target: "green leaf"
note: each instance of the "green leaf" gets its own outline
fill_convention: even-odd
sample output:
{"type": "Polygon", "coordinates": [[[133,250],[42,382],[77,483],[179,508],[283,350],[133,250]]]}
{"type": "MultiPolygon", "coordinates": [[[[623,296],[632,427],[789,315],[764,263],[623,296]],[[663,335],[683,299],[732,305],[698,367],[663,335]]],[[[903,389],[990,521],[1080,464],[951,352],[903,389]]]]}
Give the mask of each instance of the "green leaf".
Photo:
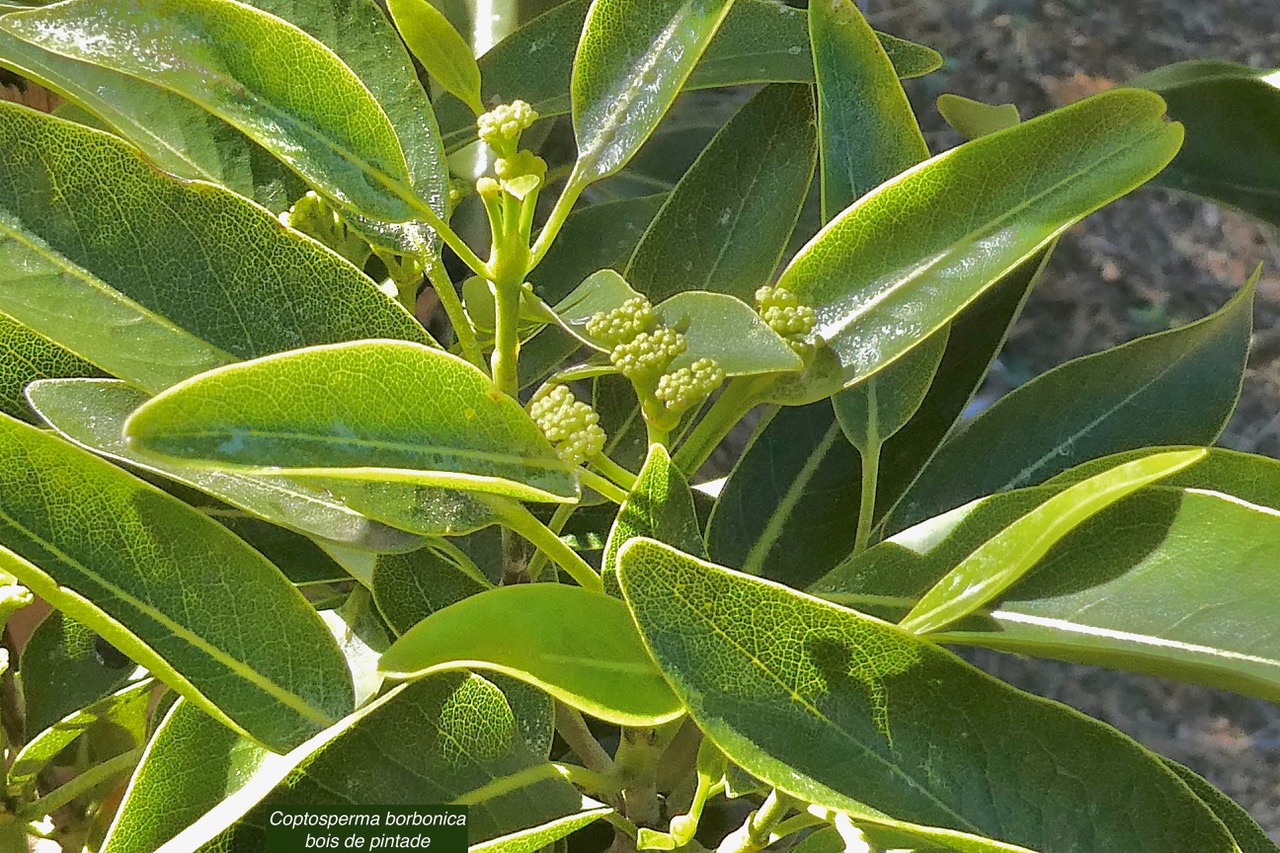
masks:
{"type": "Polygon", "coordinates": [[[1187,127],[1187,141],[1177,158],[1156,180],[1160,185],[1201,195],[1244,211],[1276,225],[1280,225],[1280,149],[1275,141],[1280,138],[1280,69],[1260,70],[1225,62],[1191,61],[1167,66],[1137,78],[1131,85],[1153,89],[1167,100],[1169,115],[1187,127]]]}
{"type": "Polygon", "coordinates": [[[9,104],[0,104],[0,233],[5,239],[0,251],[0,310],[37,332],[109,372],[148,390],[159,390],[212,366],[307,345],[329,343],[371,335],[429,342],[419,323],[354,267],[307,238],[281,227],[269,212],[220,187],[169,179],[139,159],[130,147],[113,136],[9,104]]]}
{"type": "Polygon", "coordinates": [[[166,683],[225,722],[271,748],[290,748],[351,710],[351,682],[336,644],[307,602],[270,563],[221,526],[181,502],[57,438],[16,421],[0,417],[0,562],[32,591],[99,634],[166,683]],[[254,589],[253,597],[239,594],[243,588],[254,589]]]}
{"type": "Polygon", "coordinates": [[[397,635],[403,635],[419,622],[442,609],[494,586],[472,566],[466,565],[452,553],[430,546],[405,554],[379,555],[373,569],[373,595],[379,609],[387,623],[397,635]]]}
{"type": "Polygon", "coordinates": [[[468,847],[471,853],[534,853],[613,812],[612,808],[584,799],[583,810],[579,813],[563,817],[539,826],[513,833],[468,847]]]}
{"type": "MultiPolygon", "coordinates": [[[[737,0],[685,85],[686,90],[765,82],[813,83],[814,67],[810,54],[805,11],[768,0],[737,0]]],[[[530,103],[544,118],[570,112],[570,91],[574,52],[587,15],[591,0],[568,0],[534,20],[487,52],[479,61],[483,79],[483,100],[487,103],[501,103],[520,98],[530,103]]],[[[921,77],[941,66],[943,58],[932,49],[884,34],[878,34],[900,77],[921,77]]],[[[458,149],[476,138],[473,113],[458,99],[445,96],[435,105],[447,146],[458,149]]]]}
{"type": "Polygon", "coordinates": [[[94,376],[99,373],[93,365],[0,312],[0,412],[25,420],[31,420],[34,413],[24,396],[23,389],[32,381],[54,377],[94,376]]]}
{"type": "Polygon", "coordinates": [[[806,85],[782,84],[762,88],[719,132],[669,196],[630,259],[625,274],[635,288],[656,302],[683,291],[702,290],[731,294],[751,303],[756,288],[769,283],[788,243],[811,182],[817,153],[811,93],[806,85]]]}
{"type": "Polygon", "coordinates": [[[272,562],[295,586],[306,587],[350,581],[351,576],[312,539],[266,521],[233,511],[220,513],[215,510],[206,512],[272,562]]]}
{"type": "MultiPolygon", "coordinates": [[[[924,827],[877,816],[859,815],[852,820],[862,832],[866,842],[883,849],[908,849],[926,851],[947,851],[951,853],[1032,853],[1023,848],[984,838],[935,827],[924,827]]],[[[847,845],[835,826],[817,829],[793,848],[793,853],[844,853],[847,845]]]]}
{"type": "Polygon", "coordinates": [[[1007,129],[1019,123],[1021,119],[1016,105],[1009,103],[993,105],[954,94],[944,93],[938,97],[936,104],[939,112],[945,121],[965,139],[974,139],[1007,129]]]}
{"type": "MultiPolygon", "coordinates": [[[[146,158],[163,170],[180,177],[214,182],[252,199],[279,214],[305,191],[302,182],[284,165],[242,133],[187,100],[157,86],[115,71],[47,52],[0,29],[0,64],[54,91],[81,107],[104,128],[112,130],[136,146],[146,158]]],[[[0,12],[23,10],[29,7],[0,3],[0,12]]]]}
{"type": "Polygon", "coordinates": [[[0,28],[51,52],[125,73],[182,95],[231,124],[268,149],[328,196],[375,218],[401,222],[430,209],[414,195],[404,151],[388,117],[358,77],[332,51],[291,23],[232,0],[149,0],[125,3],[118,0],[74,0],[49,7],[4,16],[0,28]]]}
{"type": "Polygon", "coordinates": [[[59,720],[123,687],[137,667],[130,659],[106,659],[94,648],[99,639],[90,629],[55,610],[49,613],[36,627],[22,648],[18,669],[24,709],[24,732],[28,739],[54,725],[59,720]]]}
{"type": "Polygon", "coordinates": [[[821,182],[823,221],[828,222],[856,200],[886,181],[929,157],[928,148],[887,53],[852,0],[833,0],[813,5],[809,17],[809,32],[814,54],[822,160],[821,182]]]}
{"type": "Polygon", "coordinates": [[[143,405],[126,422],[125,431],[131,446],[144,453],[256,472],[320,478],[327,481],[361,480],[487,492],[521,499],[572,502],[579,496],[576,479],[517,401],[497,391],[485,374],[461,359],[439,350],[407,342],[368,341],[306,349],[222,368],[188,380],[143,405]],[[299,387],[308,388],[306,396],[293,393],[299,387]]]}
{"type": "Polygon", "coordinates": [[[881,446],[906,426],[925,400],[947,348],[950,334],[949,328],[944,327],[931,335],[901,358],[866,381],[832,396],[832,403],[835,416],[848,440],[865,457],[869,453],[879,454],[881,446]]]}
{"type": "Polygon", "coordinates": [[[570,185],[583,185],[618,172],[649,136],[680,91],[734,2],[727,0],[595,0],[589,9],[575,56],[571,92],[578,157],[570,185]]]}
{"type": "Polygon", "coordinates": [[[682,551],[701,557],[706,557],[706,548],[699,525],[692,491],[682,471],[672,463],[666,450],[660,443],[649,447],[648,456],[627,499],[620,508],[607,540],[602,561],[602,576],[608,593],[621,596],[616,581],[617,555],[623,545],[632,538],[644,537],[664,542],[682,551]]]}
{"type": "MultiPolygon", "coordinates": [[[[254,476],[158,461],[141,455],[126,442],[123,427],[128,416],[150,398],[120,381],[92,380],[50,380],[33,383],[28,389],[28,398],[40,417],[69,440],[99,455],[170,479],[196,489],[245,512],[308,535],[372,550],[407,550],[419,543],[421,538],[376,522],[352,509],[347,503],[322,489],[279,476],[254,476]]],[[[286,571],[293,581],[298,582],[293,573],[286,571]]]]}
{"type": "Polygon", "coordinates": [[[941,328],[1001,278],[1052,241],[1057,234],[1087,214],[1142,184],[1173,158],[1181,141],[1181,127],[1163,120],[1164,104],[1158,97],[1140,90],[1112,90],[988,137],[962,145],[881,186],[840,215],[797,255],[778,282],[819,312],[813,339],[822,338],[837,363],[832,376],[813,379],[808,394],[817,397],[864,379],[902,355],[924,337],[941,328]]]}
{"type": "Polygon", "coordinates": [[[621,551],[619,580],[646,644],[704,734],[733,761],[785,793],[833,809],[864,812],[867,805],[897,819],[978,834],[1046,853],[1089,850],[1164,851],[1179,849],[1232,852],[1234,846],[1224,827],[1156,757],[1122,734],[1061,705],[1021,693],[967,665],[950,654],[891,625],[771,583],[704,563],[649,540],[635,540],[621,551]]]}
{"type": "Polygon", "coordinates": [[[244,815],[243,802],[196,832],[175,838],[162,853],[186,853],[210,837],[208,830],[221,823],[213,850],[265,850],[265,830],[272,808],[288,805],[311,805],[321,802],[349,805],[420,805],[424,803],[469,803],[469,841],[474,845],[544,825],[600,806],[583,798],[549,763],[529,752],[517,720],[501,691],[484,679],[468,673],[450,672],[426,678],[391,692],[361,712],[361,716],[318,747],[265,797],[258,793],[259,804],[231,826],[227,818],[237,811],[244,815]],[[494,787],[507,788],[504,793],[486,796],[494,787]]]}
{"type": "MultiPolygon", "coordinates": [[[[1167,479],[1161,485],[1169,487],[1220,492],[1266,508],[1280,510],[1280,460],[1218,447],[1210,447],[1202,460],[1167,479]]],[[[1194,448],[1186,447],[1173,448],[1148,447],[1114,454],[1085,462],[1047,481],[1045,485],[1061,487],[1079,482],[1117,465],[1169,450],[1194,448]]]]}
{"type": "Polygon", "coordinates": [[[801,587],[822,576],[852,552],[859,499],[860,464],[857,451],[846,441],[833,415],[831,403],[825,400],[805,406],[783,408],[755,434],[735,466],[716,503],[707,526],[707,551],[716,562],[801,587]]]}
{"type": "Polygon", "coordinates": [[[445,90],[461,100],[478,115],[484,111],[481,95],[481,75],[470,46],[457,32],[446,17],[426,0],[388,0],[387,7],[407,45],[431,76],[439,82],[445,90]]]}
{"type": "Polygon", "coordinates": [[[528,584],[496,588],[467,598],[436,613],[404,634],[384,655],[380,667],[391,678],[417,678],[440,671],[467,667],[493,670],[531,683],[570,705],[600,719],[622,725],[649,726],[677,718],[684,710],[659,674],[640,641],[625,606],[615,598],[573,586],[554,584],[528,584]]]}
{"type": "MultiPolygon", "coordinates": [[[[1273,701],[1280,699],[1280,644],[1274,636],[1240,626],[1261,624],[1275,607],[1275,589],[1267,569],[1278,531],[1277,511],[1233,496],[1161,485],[1148,488],[1101,513],[1064,538],[1018,583],[987,608],[931,637],[940,642],[961,643],[1154,674],[1209,685],[1273,701]]],[[[1059,492],[1061,486],[1045,486],[990,496],[909,529],[839,567],[810,588],[812,592],[888,619],[898,619],[920,596],[989,538],[1059,492]]],[[[1192,480],[1199,465],[1172,476],[1169,483],[1192,480]]]]}
{"type": "Polygon", "coordinates": [[[1276,853],[1280,848],[1268,836],[1248,812],[1202,777],[1188,768],[1168,758],[1163,758],[1164,763],[1187,784],[1229,829],[1242,853],[1276,853]]]}
{"type": "Polygon", "coordinates": [[[129,786],[101,849],[102,853],[152,853],[217,804],[250,783],[257,772],[280,757],[223,726],[192,703],[179,698],[158,726],[129,786]]]}
{"type": "Polygon", "coordinates": [[[1038,484],[1084,460],[1120,451],[1161,444],[1212,445],[1234,410],[1252,333],[1253,286],[1247,286],[1216,314],[1187,326],[1136,340],[1123,346],[1066,363],[1008,394],[941,447],[889,518],[889,529],[893,532],[989,493],[1038,484]]]}
{"type": "Polygon", "coordinates": [[[1123,464],[1068,487],[990,538],[962,561],[927,592],[899,623],[902,628],[920,634],[936,631],[968,615],[1000,595],[1030,571],[1062,538],[1100,512],[1138,490],[1187,468],[1203,459],[1206,452],[1201,449],[1157,454],[1123,464]]]}
{"type": "Polygon", "coordinates": [[[113,724],[128,734],[136,746],[144,739],[147,727],[147,714],[155,686],[153,680],[145,679],[122,689],[66,716],[48,728],[31,737],[17,754],[9,768],[7,796],[20,800],[32,799],[36,793],[37,777],[65,749],[96,725],[113,724]]]}

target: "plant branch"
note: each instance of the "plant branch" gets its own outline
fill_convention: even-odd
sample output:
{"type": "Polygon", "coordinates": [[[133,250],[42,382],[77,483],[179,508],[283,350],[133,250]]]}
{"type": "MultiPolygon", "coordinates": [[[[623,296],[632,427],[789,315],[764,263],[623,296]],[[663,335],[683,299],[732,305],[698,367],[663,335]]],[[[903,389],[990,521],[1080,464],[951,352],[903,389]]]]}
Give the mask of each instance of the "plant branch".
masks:
{"type": "Polygon", "coordinates": [[[675,453],[673,460],[680,469],[692,477],[733,428],[757,403],[758,395],[777,378],[772,375],[734,378],[707,411],[675,453]]]}
{"type": "MultiPolygon", "coordinates": [[[[564,504],[557,507],[547,525],[550,531],[559,537],[563,530],[566,523],[578,507],[573,504],[564,504]]],[[[531,581],[537,582],[545,565],[549,562],[549,558],[544,551],[536,550],[529,563],[527,572],[531,581]]]]}
{"type": "Polygon", "coordinates": [[[552,531],[520,504],[505,500],[497,500],[489,503],[497,512],[502,523],[543,551],[572,577],[580,586],[603,593],[603,583],[598,573],[552,531]]]}
{"type": "Polygon", "coordinates": [[[579,469],[578,474],[583,484],[589,487],[611,502],[620,505],[627,499],[629,493],[610,480],[596,473],[586,469],[579,469]]]}
{"type": "Polygon", "coordinates": [[[32,821],[51,813],[102,783],[127,772],[135,766],[142,753],[142,747],[121,754],[82,773],[48,794],[20,808],[14,816],[18,821],[32,821]]]}
{"type": "Polygon", "coordinates": [[[465,359],[482,370],[487,368],[474,328],[466,314],[462,303],[439,258],[433,257],[426,262],[426,270],[429,281],[449,319],[465,359]]]}
{"type": "Polygon", "coordinates": [[[613,776],[616,771],[615,763],[591,732],[581,713],[557,700],[555,708],[555,725],[557,731],[586,767],[596,773],[607,776],[613,776]]]}
{"type": "Polygon", "coordinates": [[[877,493],[879,468],[882,444],[878,441],[869,442],[861,460],[861,494],[853,554],[857,555],[866,550],[870,543],[873,524],[877,493]]]}
{"type": "Polygon", "coordinates": [[[637,475],[620,466],[605,454],[602,453],[591,459],[591,465],[596,468],[599,472],[629,492],[634,489],[637,481],[637,475]]]}
{"type": "Polygon", "coordinates": [[[577,167],[568,176],[565,189],[558,198],[549,216],[532,248],[532,255],[528,270],[532,271],[545,257],[555,239],[587,184],[581,177],[577,167]]]}

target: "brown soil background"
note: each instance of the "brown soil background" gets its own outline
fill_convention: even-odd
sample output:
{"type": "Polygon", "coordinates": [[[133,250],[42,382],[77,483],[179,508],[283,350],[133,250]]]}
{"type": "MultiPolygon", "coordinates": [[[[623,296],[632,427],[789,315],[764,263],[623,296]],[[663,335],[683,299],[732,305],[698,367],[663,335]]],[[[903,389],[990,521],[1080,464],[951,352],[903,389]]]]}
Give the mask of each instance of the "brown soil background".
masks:
{"type": "MultiPolygon", "coordinates": [[[[1280,449],[1280,232],[1225,208],[1159,190],[1143,189],[1095,214],[1065,236],[1003,354],[990,391],[992,397],[1064,361],[1202,317],[1223,304],[1262,261],[1254,350],[1238,411],[1221,442],[1232,448],[1278,456],[1280,449]]],[[[1224,59],[1264,68],[1280,66],[1280,2],[1276,0],[1223,0],[1217,3],[1157,0],[869,0],[868,16],[877,28],[933,46],[947,58],[937,73],[907,84],[932,149],[939,152],[960,142],[933,107],[937,94],[951,92],[993,103],[1014,102],[1026,118],[1123,82],[1158,66],[1189,59],[1224,59]]],[[[1158,679],[987,653],[967,655],[998,676],[1021,687],[1074,706],[1125,731],[1156,750],[1199,771],[1246,808],[1280,842],[1280,709],[1267,702],[1158,679]]]]}

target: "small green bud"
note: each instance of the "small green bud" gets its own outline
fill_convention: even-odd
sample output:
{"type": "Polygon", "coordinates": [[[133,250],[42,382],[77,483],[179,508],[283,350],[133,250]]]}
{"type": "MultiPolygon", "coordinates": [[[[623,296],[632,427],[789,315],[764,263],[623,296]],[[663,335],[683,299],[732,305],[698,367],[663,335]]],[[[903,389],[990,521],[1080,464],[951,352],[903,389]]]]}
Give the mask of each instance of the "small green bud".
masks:
{"type": "Polygon", "coordinates": [[[696,360],[693,364],[660,377],[654,396],[666,405],[667,410],[672,414],[682,413],[702,401],[724,382],[725,374],[714,359],[704,357],[696,360]]]}
{"type": "Polygon", "coordinates": [[[655,382],[666,370],[673,360],[686,351],[687,343],[683,335],[664,325],[651,332],[642,332],[630,341],[615,346],[610,355],[611,362],[626,376],[635,383],[642,384],[655,382]]]}
{"type": "Polygon", "coordinates": [[[654,330],[658,322],[652,304],[641,295],[627,300],[620,306],[608,312],[598,313],[589,319],[585,327],[586,333],[611,348],[630,342],[642,333],[654,330]]]}
{"type": "Polygon", "coordinates": [[[512,196],[522,201],[531,193],[542,185],[547,171],[547,163],[532,152],[527,150],[517,152],[508,157],[498,159],[495,164],[495,170],[503,188],[512,196]]]}
{"type": "Polygon", "coordinates": [[[491,201],[497,199],[501,193],[501,186],[495,179],[488,177],[480,177],[476,183],[476,192],[479,197],[486,201],[491,201]]]}
{"type": "Polygon", "coordinates": [[[803,339],[812,332],[817,323],[816,313],[812,307],[801,305],[795,294],[781,287],[763,286],[755,293],[759,314],[775,333],[793,343],[804,343],[803,339]]]}
{"type": "Polygon", "coordinates": [[[529,104],[521,100],[517,100],[510,104],[500,105],[489,112],[483,114],[476,120],[480,139],[497,151],[504,154],[515,152],[521,136],[539,117],[529,104]]]}
{"type": "Polygon", "coordinates": [[[465,179],[455,176],[450,179],[448,190],[449,202],[450,209],[453,209],[464,200],[471,191],[471,187],[465,179]]]}
{"type": "Polygon", "coordinates": [[[562,460],[572,465],[579,465],[602,453],[607,436],[599,425],[599,415],[587,404],[577,400],[573,393],[566,385],[545,385],[531,398],[529,410],[530,414],[549,441],[556,446],[557,453],[562,460]]]}

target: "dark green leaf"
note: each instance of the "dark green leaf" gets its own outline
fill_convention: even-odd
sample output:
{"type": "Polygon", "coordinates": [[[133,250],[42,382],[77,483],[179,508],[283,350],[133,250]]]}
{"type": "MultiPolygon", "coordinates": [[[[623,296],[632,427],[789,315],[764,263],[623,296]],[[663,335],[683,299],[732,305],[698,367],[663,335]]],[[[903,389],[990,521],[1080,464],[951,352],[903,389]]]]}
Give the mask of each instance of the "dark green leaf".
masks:
{"type": "Polygon", "coordinates": [[[1120,733],[1063,706],[1016,691],[896,627],[774,584],[704,563],[643,538],[623,548],[618,578],[648,647],[706,736],[747,771],[800,799],[856,814],[869,806],[898,819],[987,836],[1047,853],[1117,850],[1158,853],[1181,848],[1228,853],[1235,848],[1224,826],[1156,757],[1120,733]]]}
{"type": "Polygon", "coordinates": [[[54,725],[57,721],[123,687],[137,667],[129,658],[107,660],[96,648],[101,641],[90,629],[55,610],[42,620],[23,646],[18,668],[22,687],[25,732],[28,738],[54,725]]]}
{"type": "Polygon", "coordinates": [[[24,388],[32,381],[56,377],[94,376],[100,373],[94,366],[0,312],[0,412],[26,420],[31,420],[34,414],[23,393],[24,388]]]}
{"type": "Polygon", "coordinates": [[[245,541],[275,565],[296,586],[304,587],[349,581],[351,576],[313,540],[272,523],[242,513],[211,511],[210,515],[245,541]]]}
{"type": "Polygon", "coordinates": [[[271,748],[291,748],[351,710],[351,681],[334,641],[300,593],[271,564],[220,525],[164,493],[53,436],[7,418],[0,418],[0,518],[0,561],[32,591],[100,635],[192,701],[271,748]],[[241,588],[253,588],[254,596],[241,596],[241,588]]]}
{"type": "Polygon", "coordinates": [[[461,359],[440,350],[406,342],[372,341],[310,348],[223,368],[194,378],[152,399],[130,417],[124,428],[132,447],[146,453],[257,472],[314,477],[326,481],[370,481],[373,488],[401,484],[485,492],[523,499],[571,502],[579,497],[576,479],[517,401],[499,392],[485,374],[461,359]],[[301,386],[309,390],[305,396],[292,392],[301,386]]]}
{"type": "Polygon", "coordinates": [[[623,725],[646,726],[671,720],[684,713],[641,644],[625,606],[615,598],[573,586],[554,584],[528,584],[496,588],[467,598],[436,613],[407,632],[384,654],[380,668],[392,678],[417,678],[443,670],[467,667],[493,670],[531,683],[590,715],[623,725]]]}
{"type": "Polygon", "coordinates": [[[430,546],[406,554],[379,555],[373,570],[373,594],[379,609],[392,630],[401,636],[431,614],[494,586],[471,566],[464,565],[457,557],[439,548],[430,546]]]}
{"type": "Polygon", "coordinates": [[[1251,335],[1253,287],[1248,286],[1217,314],[1193,324],[1131,342],[1124,346],[1069,362],[1035,379],[1000,400],[941,448],[891,515],[889,526],[893,532],[989,493],[1038,484],[1076,464],[1103,455],[1152,445],[1171,444],[1212,445],[1235,408],[1251,335]]]}
{"type": "Polygon", "coordinates": [[[790,264],[779,283],[819,312],[814,335],[827,343],[838,369],[809,383],[808,394],[814,399],[869,377],[948,322],[1005,275],[1039,251],[1070,224],[1145,182],[1172,158],[1181,142],[1181,127],[1163,120],[1163,101],[1143,90],[1113,90],[947,152],[867,195],[826,227],[790,264]]]}
{"type": "Polygon", "coordinates": [[[1248,812],[1202,777],[1188,768],[1165,757],[1164,763],[1186,783],[1229,829],[1242,853],[1276,853],[1280,848],[1268,836],[1248,812]]]}
{"type": "Polygon", "coordinates": [[[237,358],[248,358],[297,347],[374,336],[430,341],[419,324],[346,261],[280,224],[266,211],[219,187],[173,180],[155,171],[115,137],[12,105],[0,103],[0,269],[0,310],[105,370],[148,389],[159,390],[196,373],[237,358]]]}
{"type": "Polygon", "coordinates": [[[231,0],[157,0],[123,3],[112,0],[75,0],[54,6],[5,16],[0,28],[52,52],[135,76],[186,97],[234,126],[271,151],[328,196],[376,218],[399,222],[421,214],[427,203],[414,195],[404,150],[385,112],[352,70],[320,42],[281,19],[231,0]]]}
{"type": "Polygon", "coordinates": [[[869,379],[833,396],[832,403],[835,415],[846,437],[865,458],[868,453],[880,454],[881,446],[906,426],[925,400],[946,350],[950,335],[949,327],[944,327],[931,335],[901,358],[869,379]]]}
{"type": "Polygon", "coordinates": [[[682,291],[703,290],[731,294],[751,303],[756,288],[769,283],[787,245],[811,182],[816,154],[816,135],[812,115],[812,96],[807,85],[776,85],[763,88],[725,125],[671,193],[626,266],[626,276],[633,286],[656,303],[682,291]]]}
{"type": "Polygon", "coordinates": [[[1187,126],[1187,141],[1176,160],[1155,179],[1162,186],[1207,196],[1280,226],[1280,69],[1260,70],[1226,62],[1192,61],[1171,65],[1143,75],[1131,84],[1158,91],[1167,101],[1169,115],[1187,126]]]}

